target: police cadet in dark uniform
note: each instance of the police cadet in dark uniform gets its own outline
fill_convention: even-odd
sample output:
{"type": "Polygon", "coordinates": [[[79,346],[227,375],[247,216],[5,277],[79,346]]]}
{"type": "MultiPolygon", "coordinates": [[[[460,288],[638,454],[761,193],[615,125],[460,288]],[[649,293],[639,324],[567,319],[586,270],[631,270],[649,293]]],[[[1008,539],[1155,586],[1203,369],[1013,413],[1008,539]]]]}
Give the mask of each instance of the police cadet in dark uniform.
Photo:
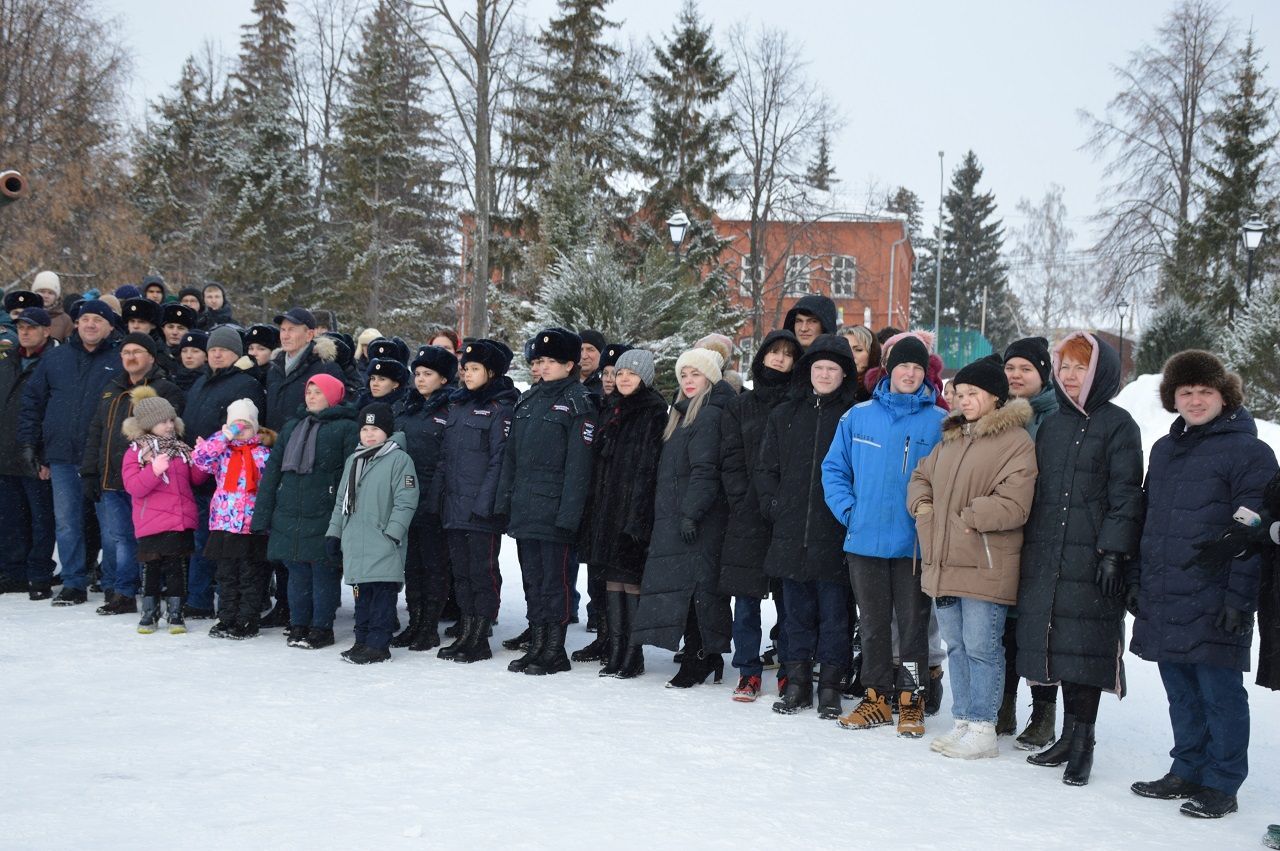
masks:
{"type": "Polygon", "coordinates": [[[506,447],[495,513],[509,517],[508,534],[516,540],[526,591],[531,638],[527,653],[508,667],[512,671],[538,675],[570,670],[571,664],[564,650],[565,632],[571,616],[571,569],[576,563],[575,544],[589,489],[597,409],[576,373],[583,341],[576,333],[560,328],[546,328],[535,336],[531,353],[542,381],[524,393],[518,401],[506,447]]]}
{"type": "Polygon", "coordinates": [[[273,325],[263,324],[256,324],[251,326],[243,339],[244,352],[253,362],[251,366],[245,370],[265,388],[266,378],[272,356],[280,344],[279,329],[273,325]]]}
{"type": "Polygon", "coordinates": [[[177,347],[178,366],[170,378],[184,391],[189,391],[198,379],[209,373],[207,350],[209,335],[200,329],[192,329],[184,334],[177,347]]]}
{"type": "Polygon", "coordinates": [[[141,333],[150,336],[155,342],[155,361],[170,378],[176,377],[179,367],[179,361],[171,352],[160,330],[162,315],[162,307],[151,300],[141,297],[126,299],[121,305],[122,318],[127,333],[141,333]]]}
{"type": "Polygon", "coordinates": [[[492,657],[487,638],[499,612],[501,579],[498,563],[504,519],[495,512],[495,503],[514,406],[519,395],[507,374],[512,358],[511,349],[497,340],[479,339],[463,345],[461,389],[454,393],[448,412],[440,459],[432,482],[430,503],[438,505],[448,547],[461,623],[457,641],[440,651],[439,657],[467,664],[492,657]]]}
{"type": "Polygon", "coordinates": [[[161,306],[161,330],[165,344],[173,356],[177,359],[182,341],[187,332],[196,327],[197,312],[186,306],[176,302],[167,304],[161,306]]]}

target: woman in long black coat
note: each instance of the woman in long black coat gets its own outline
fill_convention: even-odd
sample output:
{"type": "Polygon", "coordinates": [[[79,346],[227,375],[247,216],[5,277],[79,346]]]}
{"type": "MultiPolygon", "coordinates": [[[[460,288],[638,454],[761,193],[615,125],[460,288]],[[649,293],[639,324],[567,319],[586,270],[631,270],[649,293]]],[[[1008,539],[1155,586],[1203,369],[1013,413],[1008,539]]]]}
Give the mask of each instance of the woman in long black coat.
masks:
{"type": "Polygon", "coordinates": [[[751,364],[752,389],[728,401],[721,418],[721,480],[731,509],[721,556],[720,591],[734,597],[733,664],[740,674],[733,698],[740,702],[752,702],[760,693],[763,668],[760,651],[761,640],[760,601],[772,591],[777,611],[778,641],[781,650],[785,643],[781,582],[771,583],[762,566],[769,541],[768,523],[760,512],[759,499],[751,475],[759,455],[769,414],[786,396],[791,387],[794,366],[801,353],[800,345],[791,331],[775,330],[765,336],[751,364]]]}
{"type": "Polygon", "coordinates": [[[648,351],[630,350],[619,356],[614,375],[616,390],[609,398],[598,433],[588,509],[583,523],[579,554],[593,564],[604,568],[608,654],[599,675],[632,678],[644,672],[642,645],[631,643],[631,631],[639,603],[642,579],[654,522],[654,501],[663,433],[667,420],[667,403],[651,386],[654,379],[654,355],[648,351]]]}
{"type": "Polygon", "coordinates": [[[721,380],[721,356],[706,349],[691,349],[680,356],[675,366],[681,389],[665,430],[656,490],[654,527],[641,588],[641,598],[632,630],[632,642],[677,650],[682,634],[686,642],[681,667],[667,687],[686,688],[704,682],[714,671],[716,683],[723,677],[723,653],[729,650],[731,631],[730,601],[719,589],[719,563],[729,510],[721,483],[719,467],[722,412],[734,391],[721,380]]]}
{"type": "Polygon", "coordinates": [[[1058,344],[1052,355],[1060,410],[1043,421],[1036,438],[1038,474],[1035,499],[1025,531],[1018,599],[1017,674],[1035,684],[1063,684],[1064,730],[1054,746],[1027,759],[1031,764],[1057,767],[1071,761],[1063,781],[1078,786],[1087,782],[1092,758],[1093,728],[1102,691],[1124,696],[1123,640],[1124,636],[1123,561],[1137,552],[1143,522],[1141,433],[1130,414],[1110,401],[1120,389],[1120,361],[1113,348],[1090,334],[1075,331],[1058,344]]]}
{"type": "Polygon", "coordinates": [[[782,652],[786,681],[785,691],[772,708],[783,715],[811,708],[814,661],[821,663],[819,715],[826,720],[840,717],[841,683],[850,662],[848,603],[850,587],[843,549],[845,530],[825,503],[821,467],[842,415],[858,400],[857,370],[847,342],[837,335],[819,335],[807,349],[796,367],[797,390],[769,414],[764,442],[753,478],[760,498],[760,511],[772,526],[764,567],[767,575],[784,583],[786,642],[782,652]]]}

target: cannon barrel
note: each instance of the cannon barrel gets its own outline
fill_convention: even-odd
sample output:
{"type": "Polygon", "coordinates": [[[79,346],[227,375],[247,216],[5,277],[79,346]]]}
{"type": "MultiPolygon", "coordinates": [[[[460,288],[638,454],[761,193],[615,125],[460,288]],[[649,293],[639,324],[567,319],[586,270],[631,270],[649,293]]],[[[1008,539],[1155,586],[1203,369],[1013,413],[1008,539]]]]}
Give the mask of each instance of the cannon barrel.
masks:
{"type": "Polygon", "coordinates": [[[27,180],[18,172],[14,170],[0,171],[0,206],[4,206],[25,196],[28,190],[27,180]]]}

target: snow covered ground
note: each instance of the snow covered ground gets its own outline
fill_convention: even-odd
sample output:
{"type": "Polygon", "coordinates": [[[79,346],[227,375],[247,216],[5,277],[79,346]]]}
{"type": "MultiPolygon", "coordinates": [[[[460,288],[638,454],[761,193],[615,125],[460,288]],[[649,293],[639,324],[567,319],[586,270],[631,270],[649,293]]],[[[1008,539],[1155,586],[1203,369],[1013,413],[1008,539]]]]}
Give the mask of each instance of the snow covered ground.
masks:
{"type": "MultiPolygon", "coordinates": [[[[98,617],[90,605],[61,610],[14,595],[0,596],[0,716],[7,730],[0,753],[0,847],[7,849],[148,847],[224,848],[641,847],[737,847],[758,844],[806,847],[975,848],[1254,848],[1267,823],[1280,820],[1280,695],[1249,685],[1253,714],[1251,776],[1240,793],[1241,812],[1218,822],[1200,822],[1177,814],[1178,803],[1143,800],[1128,792],[1129,782],[1163,775],[1172,738],[1156,666],[1128,657],[1129,698],[1104,697],[1092,783],[1078,790],[1060,784],[1060,770],[1034,768],[1005,739],[1000,759],[960,764],[929,752],[929,737],[950,727],[949,698],[923,741],[898,740],[888,728],[855,734],[808,715],[788,718],[770,712],[771,697],[747,706],[729,700],[733,677],[683,693],[661,687],[676,669],[668,652],[648,650],[648,674],[632,682],[597,678],[594,663],[541,679],[506,672],[512,652],[468,667],[401,650],[390,664],[362,667],[343,664],[337,654],[351,643],[351,601],[348,593],[337,624],[339,645],[317,652],[286,648],[278,629],[248,643],[208,639],[205,620],[186,636],[137,636],[133,617],[98,617]]],[[[1160,410],[1154,377],[1129,384],[1119,400],[1142,425],[1148,448],[1173,418],[1160,410]]],[[[506,595],[494,646],[524,626],[514,542],[506,541],[502,558],[506,595]]],[[[1266,425],[1263,438],[1280,448],[1280,426],[1266,425]]],[[[590,638],[573,626],[568,642],[574,650],[590,638]]],[[[1030,711],[1024,684],[1020,722],[1030,711]]]]}
{"type": "MultiPolygon", "coordinates": [[[[740,847],[756,844],[808,847],[1001,848],[1032,843],[1038,848],[1251,848],[1269,822],[1280,820],[1280,695],[1249,685],[1254,717],[1251,776],[1239,795],[1241,812],[1219,822],[1200,822],[1177,814],[1178,803],[1143,800],[1127,791],[1132,780],[1157,778],[1168,768],[1169,726],[1156,667],[1130,657],[1128,699],[1104,698],[1092,782],[1082,789],[1064,787],[1058,770],[1033,767],[1004,739],[1000,759],[961,764],[929,752],[928,741],[899,740],[886,728],[856,734],[811,715],[787,718],[770,712],[771,698],[746,706],[730,701],[731,680],[682,692],[662,688],[675,669],[669,653],[649,649],[647,675],[632,682],[597,678],[594,663],[544,679],[506,672],[512,653],[499,650],[494,661],[465,666],[399,650],[390,664],[362,667],[343,664],[337,654],[352,642],[350,597],[338,615],[339,645],[319,652],[286,648],[277,629],[247,643],[209,639],[205,620],[186,636],[136,635],[133,617],[96,617],[93,604],[64,610],[8,594],[0,597],[0,711],[7,731],[0,754],[0,847],[15,849],[151,847],[221,848],[644,847],[740,847]]],[[[494,646],[523,625],[515,547],[504,546],[505,600],[494,646]]],[[[941,715],[929,721],[930,735],[950,727],[948,699],[941,715]]],[[[589,636],[573,626],[568,643],[577,649],[589,636]]]]}

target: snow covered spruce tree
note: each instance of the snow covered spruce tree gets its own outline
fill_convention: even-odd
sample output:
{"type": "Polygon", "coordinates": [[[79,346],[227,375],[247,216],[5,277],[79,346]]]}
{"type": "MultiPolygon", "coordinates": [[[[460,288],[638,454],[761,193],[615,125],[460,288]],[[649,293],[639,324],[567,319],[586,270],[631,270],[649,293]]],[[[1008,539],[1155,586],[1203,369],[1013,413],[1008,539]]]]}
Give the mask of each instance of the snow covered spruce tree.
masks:
{"type": "Polygon", "coordinates": [[[650,99],[650,122],[642,163],[642,172],[649,181],[645,205],[651,210],[650,223],[657,229],[675,209],[683,209],[694,222],[709,220],[713,204],[725,195],[728,178],[727,166],[732,155],[728,137],[732,119],[720,110],[722,99],[734,75],[726,69],[723,54],[715,48],[711,25],[704,25],[693,0],[688,0],[665,43],[654,46],[653,57],[658,69],[642,76],[650,99]]]}
{"type": "Polygon", "coordinates": [[[1228,365],[1240,375],[1245,385],[1247,407],[1256,415],[1272,420],[1280,420],[1280,358],[1276,357],[1280,349],[1280,287],[1272,285],[1260,292],[1255,288],[1253,300],[1245,311],[1236,315],[1235,323],[1223,334],[1220,346],[1228,365]]]}
{"type": "Polygon", "coordinates": [[[154,247],[152,264],[176,281],[197,282],[207,278],[222,259],[226,244],[225,222],[214,212],[227,142],[229,102],[225,81],[212,62],[202,67],[190,56],[183,65],[181,76],[172,95],[157,99],[143,131],[135,137],[133,201],[141,213],[143,226],[154,247]]]}
{"type": "MultiPolygon", "coordinates": [[[[1211,156],[1202,169],[1207,178],[1203,213],[1196,222],[1192,255],[1195,263],[1186,276],[1193,284],[1184,288],[1192,304],[1203,304],[1217,323],[1230,322],[1245,303],[1246,256],[1240,245],[1241,226],[1254,214],[1273,224],[1276,220],[1276,203],[1268,191],[1269,158],[1279,136],[1270,125],[1276,98],[1263,82],[1264,67],[1260,67],[1260,51],[1250,34],[1235,61],[1233,84],[1212,121],[1214,133],[1211,156]]],[[[1255,256],[1255,272],[1261,271],[1262,256],[1255,256]]]]}
{"type": "Polygon", "coordinates": [[[213,273],[229,288],[232,302],[245,304],[251,314],[260,314],[310,297],[311,278],[321,257],[315,229],[315,215],[300,146],[298,130],[290,106],[293,24],[288,20],[285,0],[254,0],[255,23],[243,26],[238,69],[233,76],[233,105],[221,165],[223,174],[214,213],[225,222],[227,244],[235,249],[222,252],[213,273]]]}
{"type": "Polygon", "coordinates": [[[326,269],[332,277],[319,291],[319,302],[353,313],[363,325],[375,325],[386,333],[410,334],[425,316],[445,317],[450,323],[448,281],[453,265],[451,240],[455,225],[449,203],[436,115],[424,108],[430,71],[429,58],[414,31],[416,13],[409,0],[379,0],[362,25],[362,44],[356,57],[338,122],[341,137],[333,153],[327,204],[329,215],[326,269]]]}
{"type": "MultiPolygon", "coordinates": [[[[997,351],[1001,350],[1017,333],[1017,303],[1009,288],[1006,268],[1001,258],[1003,246],[1003,223],[996,216],[996,204],[993,192],[978,192],[983,170],[974,152],[969,150],[953,174],[952,183],[944,198],[943,257],[941,306],[941,325],[974,330],[982,328],[985,297],[985,333],[997,351]]],[[[914,323],[923,327],[934,324],[933,300],[921,298],[914,323]]]]}
{"type": "Polygon", "coordinates": [[[1216,350],[1220,344],[1218,326],[1203,308],[1189,306],[1177,296],[1170,296],[1151,316],[1145,326],[1137,351],[1135,365],[1138,374],[1159,374],[1168,358],[1180,351],[1191,349],[1216,350]]]}

